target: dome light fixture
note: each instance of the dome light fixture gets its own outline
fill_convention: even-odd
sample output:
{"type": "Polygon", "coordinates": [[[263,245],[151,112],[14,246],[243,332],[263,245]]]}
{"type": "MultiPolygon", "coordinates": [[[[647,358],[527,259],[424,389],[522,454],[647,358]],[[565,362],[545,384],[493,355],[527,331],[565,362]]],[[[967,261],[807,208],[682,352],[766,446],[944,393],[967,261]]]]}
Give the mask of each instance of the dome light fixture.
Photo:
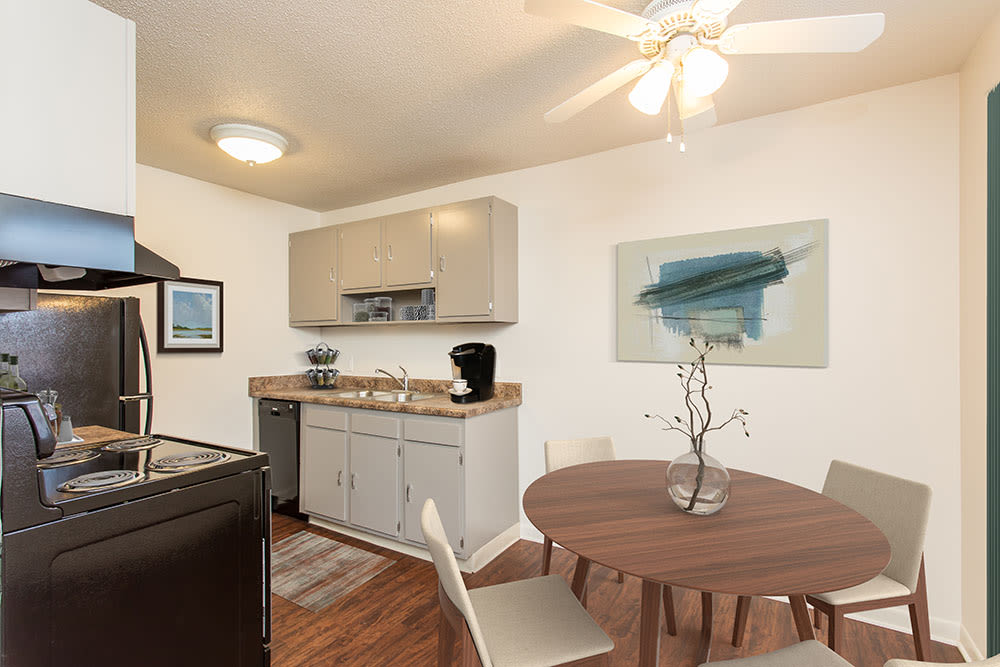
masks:
{"type": "Polygon", "coordinates": [[[210,135],[220,148],[234,158],[251,166],[267,163],[279,158],[287,151],[288,143],[286,139],[275,132],[251,125],[231,123],[215,125],[210,131],[210,135]]]}

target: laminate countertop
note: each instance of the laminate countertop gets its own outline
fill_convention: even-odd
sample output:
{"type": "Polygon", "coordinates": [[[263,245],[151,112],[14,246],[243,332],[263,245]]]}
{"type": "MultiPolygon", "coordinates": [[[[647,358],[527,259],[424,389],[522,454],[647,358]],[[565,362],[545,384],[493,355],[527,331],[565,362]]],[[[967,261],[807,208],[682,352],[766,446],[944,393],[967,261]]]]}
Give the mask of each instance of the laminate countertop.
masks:
{"type": "Polygon", "coordinates": [[[248,392],[251,397],[394,412],[458,418],[469,418],[521,405],[521,384],[504,382],[494,383],[494,397],[486,401],[464,404],[454,403],[447,392],[451,385],[451,380],[409,379],[410,390],[414,392],[439,394],[432,398],[406,403],[385,402],[368,399],[344,398],[336,395],[340,392],[362,389],[389,391],[399,389],[398,385],[389,378],[370,376],[347,376],[340,374],[335,389],[312,389],[305,374],[291,375],[250,377],[248,381],[248,392]]]}

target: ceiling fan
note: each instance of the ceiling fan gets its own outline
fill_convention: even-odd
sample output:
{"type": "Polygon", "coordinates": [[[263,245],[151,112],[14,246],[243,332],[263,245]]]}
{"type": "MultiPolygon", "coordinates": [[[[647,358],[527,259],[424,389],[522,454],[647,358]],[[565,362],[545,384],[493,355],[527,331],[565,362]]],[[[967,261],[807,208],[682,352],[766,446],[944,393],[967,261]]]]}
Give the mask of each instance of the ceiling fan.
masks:
{"type": "Polygon", "coordinates": [[[525,12],[620,36],[636,42],[642,57],[629,63],[576,94],[546,113],[545,120],[552,123],[563,122],[634,79],[640,78],[629,95],[629,101],[637,110],[650,115],[659,114],[673,87],[682,126],[689,131],[714,125],[716,120],[712,95],[726,81],[729,65],[721,55],[856,52],[864,49],[883,33],[885,20],[884,13],[875,13],[773,21],[727,26],[727,16],[742,0],[653,0],[640,16],[590,0],[525,0],[525,12]]]}

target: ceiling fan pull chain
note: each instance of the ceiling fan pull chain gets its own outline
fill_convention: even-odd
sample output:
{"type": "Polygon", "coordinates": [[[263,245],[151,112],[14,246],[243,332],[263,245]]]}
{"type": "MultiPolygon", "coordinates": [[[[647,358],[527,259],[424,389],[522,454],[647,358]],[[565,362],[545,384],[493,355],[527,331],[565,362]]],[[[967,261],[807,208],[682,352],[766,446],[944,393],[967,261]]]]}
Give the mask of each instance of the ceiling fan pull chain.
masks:
{"type": "Polygon", "coordinates": [[[666,139],[667,143],[673,143],[672,128],[672,101],[669,95],[668,97],[667,102],[667,134],[666,139]]]}

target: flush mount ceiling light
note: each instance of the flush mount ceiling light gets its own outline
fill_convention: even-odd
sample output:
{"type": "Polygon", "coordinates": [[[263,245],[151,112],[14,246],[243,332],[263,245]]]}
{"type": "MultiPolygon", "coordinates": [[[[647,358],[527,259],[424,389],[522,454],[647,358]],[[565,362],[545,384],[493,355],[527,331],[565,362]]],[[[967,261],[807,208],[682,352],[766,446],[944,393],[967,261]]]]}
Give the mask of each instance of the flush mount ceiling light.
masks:
{"type": "Polygon", "coordinates": [[[210,131],[210,135],[220,148],[234,158],[246,163],[251,166],[267,163],[279,158],[287,151],[288,145],[287,140],[279,134],[259,127],[242,124],[229,123],[214,126],[210,131]]]}

